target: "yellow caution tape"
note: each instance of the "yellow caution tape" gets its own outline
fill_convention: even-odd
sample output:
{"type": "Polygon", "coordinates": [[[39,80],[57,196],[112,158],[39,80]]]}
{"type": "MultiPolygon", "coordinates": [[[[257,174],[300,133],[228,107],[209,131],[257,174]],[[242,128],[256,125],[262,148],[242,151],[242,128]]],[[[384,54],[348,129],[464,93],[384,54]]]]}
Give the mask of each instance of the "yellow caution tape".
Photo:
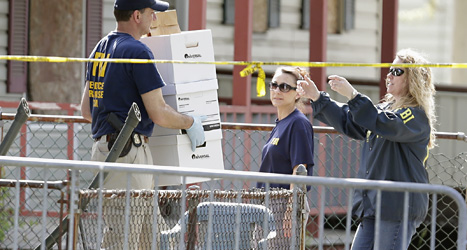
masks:
{"type": "Polygon", "coordinates": [[[404,64],[382,63],[353,63],[331,62],[311,62],[289,61],[270,62],[250,61],[221,61],[217,62],[207,61],[192,61],[170,60],[131,59],[114,59],[110,58],[96,59],[85,58],[63,57],[32,56],[31,56],[0,55],[0,60],[22,61],[27,62],[50,62],[54,63],[73,62],[92,62],[101,61],[115,63],[164,63],[187,64],[204,64],[227,65],[240,65],[253,67],[263,65],[289,66],[310,67],[371,67],[386,68],[394,66],[397,67],[420,67],[443,68],[467,68],[467,63],[439,63],[417,64],[404,64]]]}
{"type": "Polygon", "coordinates": [[[256,70],[256,65],[251,65],[246,67],[240,72],[240,76],[242,77],[245,77],[249,75],[254,73],[256,70]]]}
{"type": "Polygon", "coordinates": [[[467,68],[467,63],[439,63],[417,64],[403,64],[381,63],[352,63],[330,62],[302,62],[294,61],[270,62],[248,61],[229,61],[213,62],[191,61],[169,60],[130,59],[114,59],[108,58],[98,59],[84,58],[62,57],[38,56],[0,55],[0,60],[5,60],[29,62],[49,62],[54,63],[77,62],[98,62],[125,63],[162,63],[185,64],[203,64],[226,65],[236,65],[247,66],[240,73],[242,77],[249,76],[258,70],[257,87],[258,96],[264,96],[266,92],[265,89],[265,73],[261,65],[289,66],[300,67],[372,67],[382,68],[397,67],[403,67],[407,68],[418,67],[443,68],[460,68],[464,69],[467,68]]]}
{"type": "Polygon", "coordinates": [[[260,65],[258,65],[258,70],[257,87],[257,96],[260,97],[265,96],[266,92],[265,82],[266,76],[265,72],[264,71],[260,65]]]}
{"type": "Polygon", "coordinates": [[[257,96],[260,97],[265,96],[266,94],[265,81],[266,75],[260,64],[255,64],[257,65],[250,65],[248,66],[239,73],[243,77],[249,76],[250,75],[257,71],[258,71],[258,75],[256,87],[257,91],[257,96]]]}

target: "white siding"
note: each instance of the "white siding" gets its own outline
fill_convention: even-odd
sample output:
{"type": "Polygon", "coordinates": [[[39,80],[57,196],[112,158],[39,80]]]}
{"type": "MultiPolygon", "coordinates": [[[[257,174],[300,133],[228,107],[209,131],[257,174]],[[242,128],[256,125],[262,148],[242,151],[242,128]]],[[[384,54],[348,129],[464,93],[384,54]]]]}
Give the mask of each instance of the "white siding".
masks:
{"type": "MultiPolygon", "coordinates": [[[[252,50],[252,60],[269,62],[282,61],[309,61],[309,31],[300,29],[301,21],[301,0],[291,0],[289,1],[281,1],[280,26],[269,30],[263,34],[253,33],[252,50]]],[[[356,4],[355,17],[356,15],[355,29],[343,34],[329,35],[328,39],[327,62],[357,62],[372,63],[380,61],[380,52],[379,48],[380,40],[380,0],[358,0],[356,4]]],[[[215,57],[217,61],[232,61],[234,50],[233,46],[234,36],[234,26],[222,25],[223,11],[223,0],[208,0],[207,17],[207,29],[212,29],[215,57]]],[[[336,68],[329,67],[326,74],[339,74],[349,78],[358,78],[364,80],[379,80],[379,68],[336,68]]],[[[223,79],[219,81],[219,97],[228,96],[231,91],[231,80],[223,79]]],[[[230,65],[218,65],[217,69],[232,69],[230,65]]],[[[272,72],[277,66],[264,66],[265,70],[272,72]]],[[[256,98],[255,86],[252,86],[252,97],[256,98]]],[[[256,83],[253,78],[252,84],[256,83]]]]}
{"type": "MultiPolygon", "coordinates": [[[[309,55],[309,31],[300,29],[301,7],[301,0],[281,1],[281,22],[279,28],[269,29],[265,34],[253,34],[252,60],[269,62],[274,61],[308,61],[309,55]]],[[[379,13],[380,1],[370,0],[358,0],[356,4],[356,18],[355,29],[343,34],[328,35],[328,45],[327,62],[361,62],[370,63],[379,61],[380,27],[379,13]]],[[[222,15],[223,1],[219,0],[209,1],[207,13],[207,28],[212,30],[216,60],[221,61],[233,61],[233,50],[234,30],[233,26],[222,25],[222,15]]],[[[369,80],[377,80],[379,76],[379,69],[369,68],[327,68],[328,74],[341,74],[347,77],[369,80]]],[[[271,71],[276,67],[274,66],[264,68],[271,71]]],[[[228,66],[217,66],[221,68],[231,68],[228,66]]]]}
{"type": "MultiPolygon", "coordinates": [[[[345,33],[328,36],[328,53],[327,57],[329,62],[361,62],[370,63],[379,62],[380,53],[379,49],[380,39],[380,17],[379,19],[380,0],[358,0],[356,4],[356,17],[355,29],[345,33]]],[[[281,1],[281,24],[279,28],[270,29],[264,34],[255,33],[253,37],[252,60],[269,62],[274,61],[308,61],[309,53],[308,47],[309,41],[309,31],[300,29],[301,5],[301,0],[291,0],[289,1],[281,1]]],[[[233,46],[234,36],[234,26],[222,25],[223,11],[223,0],[208,0],[207,9],[207,29],[212,29],[215,56],[217,61],[232,61],[234,50],[233,46]]],[[[371,68],[327,68],[328,74],[340,74],[350,78],[358,78],[366,80],[377,80],[379,76],[379,69],[371,68]]],[[[104,24],[103,31],[104,35],[115,28],[115,23],[112,12],[112,0],[104,0],[104,24]]],[[[271,71],[276,67],[271,66],[264,69],[271,71]]],[[[232,66],[221,66],[216,67],[232,69],[232,66]]]]}
{"type": "MultiPolygon", "coordinates": [[[[437,63],[452,63],[452,43],[454,28],[454,0],[431,1],[421,0],[417,0],[405,1],[399,0],[399,14],[398,37],[398,48],[412,48],[424,53],[430,62],[437,63]],[[430,11],[434,11],[432,14],[430,11]]],[[[435,82],[450,84],[452,69],[445,69],[433,68],[435,82]]]]}
{"type": "MultiPolygon", "coordinates": [[[[436,100],[438,120],[438,125],[437,130],[443,132],[462,132],[467,133],[465,125],[467,122],[467,117],[465,114],[465,107],[467,107],[467,99],[465,93],[447,92],[438,92],[436,100]]],[[[467,143],[461,141],[445,140],[439,140],[438,142],[439,146],[433,152],[442,153],[450,155],[454,155],[460,152],[467,152],[467,143]]]]}
{"type": "MultiPolygon", "coordinates": [[[[355,29],[349,31],[343,34],[332,34],[328,35],[328,43],[327,58],[329,62],[369,63],[376,63],[380,61],[380,38],[381,34],[380,29],[381,23],[380,16],[381,0],[359,0],[355,2],[355,29]]],[[[378,81],[380,72],[379,68],[354,68],[347,67],[343,68],[328,68],[327,74],[339,74],[348,78],[378,81]]]]}
{"type": "Polygon", "coordinates": [[[104,0],[103,3],[103,30],[102,28],[103,35],[102,33],[103,36],[107,35],[110,31],[115,30],[116,26],[115,17],[114,19],[113,10],[113,6],[114,0],[104,0]]]}

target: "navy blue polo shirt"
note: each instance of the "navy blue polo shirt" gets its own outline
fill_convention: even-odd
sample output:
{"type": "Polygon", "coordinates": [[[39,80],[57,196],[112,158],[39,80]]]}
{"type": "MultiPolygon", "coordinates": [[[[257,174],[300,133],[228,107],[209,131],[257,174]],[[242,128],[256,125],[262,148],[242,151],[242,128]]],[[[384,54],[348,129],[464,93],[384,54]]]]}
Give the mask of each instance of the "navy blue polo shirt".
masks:
{"type": "MultiPolygon", "coordinates": [[[[307,164],[308,176],[312,176],[312,172],[314,163],[313,158],[314,147],[313,142],[313,128],[311,123],[305,115],[296,109],[290,114],[290,115],[280,121],[276,119],[276,126],[272,131],[269,139],[263,148],[262,155],[262,162],[260,168],[260,172],[285,174],[292,174],[294,166],[301,164],[307,164]]],[[[290,184],[285,184],[271,183],[270,188],[278,188],[290,189],[290,184]]],[[[265,187],[264,183],[257,183],[258,188],[265,187]]]]}
{"type": "MultiPolygon", "coordinates": [[[[87,65],[87,71],[86,80],[90,82],[90,87],[89,91],[91,112],[92,116],[92,129],[93,139],[103,135],[115,132],[115,130],[106,120],[109,113],[115,112],[122,122],[126,119],[129,110],[133,102],[137,104],[141,113],[141,121],[135,129],[135,132],[148,136],[152,134],[154,124],[150,118],[144,106],[141,95],[158,88],[165,86],[165,84],[160,76],[154,63],[125,63],[89,62],[87,65]]],[[[91,59],[104,58],[147,59],[154,59],[153,54],[148,47],[128,34],[114,31],[110,33],[97,44],[90,56],[91,59]]]]}

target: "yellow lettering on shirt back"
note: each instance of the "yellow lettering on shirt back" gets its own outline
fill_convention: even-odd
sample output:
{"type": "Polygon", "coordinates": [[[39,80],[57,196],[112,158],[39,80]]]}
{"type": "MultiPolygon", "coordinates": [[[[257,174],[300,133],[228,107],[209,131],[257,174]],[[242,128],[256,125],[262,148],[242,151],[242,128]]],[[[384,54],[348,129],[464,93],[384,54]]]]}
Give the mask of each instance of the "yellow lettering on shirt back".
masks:
{"type": "MultiPolygon", "coordinates": [[[[104,77],[106,68],[108,62],[93,62],[92,73],[93,77],[97,75],[97,68],[98,70],[98,76],[100,77],[104,77]]],[[[107,58],[107,60],[110,56],[110,54],[105,55],[105,53],[97,52],[96,51],[94,58],[97,59],[103,59],[107,58]]]]}

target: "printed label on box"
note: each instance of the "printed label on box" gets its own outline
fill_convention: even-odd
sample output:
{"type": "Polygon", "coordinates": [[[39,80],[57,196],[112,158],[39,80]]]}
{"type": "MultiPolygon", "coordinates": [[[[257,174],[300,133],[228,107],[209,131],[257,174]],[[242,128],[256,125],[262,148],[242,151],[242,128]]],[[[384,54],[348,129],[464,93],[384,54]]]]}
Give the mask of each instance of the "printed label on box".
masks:
{"type": "MultiPolygon", "coordinates": [[[[191,62],[215,62],[211,30],[196,30],[194,31],[185,31],[181,33],[150,37],[141,38],[140,41],[146,44],[152,51],[156,60],[171,60],[191,62]]],[[[156,65],[164,81],[169,84],[174,84],[185,83],[204,80],[216,79],[216,69],[214,64],[197,64],[161,63],[156,65]]]]}
{"type": "MultiPolygon", "coordinates": [[[[220,114],[217,91],[217,80],[203,81],[186,84],[173,85],[164,87],[169,94],[164,95],[164,99],[166,103],[177,111],[185,115],[206,116],[206,120],[202,122],[205,131],[208,131],[216,129],[220,129],[220,114]]],[[[153,131],[153,136],[182,134],[187,133],[180,129],[170,129],[161,127],[156,125],[153,131]]]]}
{"type": "MultiPolygon", "coordinates": [[[[149,145],[153,159],[155,165],[161,165],[168,166],[220,170],[224,170],[222,146],[222,131],[220,130],[205,132],[205,144],[196,148],[195,153],[191,149],[191,142],[187,135],[175,135],[151,137],[149,141],[149,145]]],[[[164,176],[158,180],[160,185],[178,185],[182,183],[181,177],[171,176],[164,176]]],[[[187,177],[187,183],[191,183],[204,181],[208,181],[210,179],[208,178],[187,177]]]]}

